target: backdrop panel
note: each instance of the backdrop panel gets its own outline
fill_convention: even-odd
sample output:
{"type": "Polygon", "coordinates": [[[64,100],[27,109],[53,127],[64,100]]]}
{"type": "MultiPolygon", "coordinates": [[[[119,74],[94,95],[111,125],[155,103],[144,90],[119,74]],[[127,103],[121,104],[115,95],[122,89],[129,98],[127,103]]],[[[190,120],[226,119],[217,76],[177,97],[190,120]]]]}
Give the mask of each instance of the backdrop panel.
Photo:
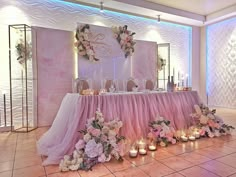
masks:
{"type": "Polygon", "coordinates": [[[92,88],[99,89],[101,86],[101,80],[108,78],[119,80],[120,89],[122,86],[122,81],[132,77],[140,80],[148,78],[152,79],[156,79],[156,58],[157,48],[155,42],[142,41],[136,40],[135,51],[133,55],[125,58],[124,53],[121,48],[120,45],[114,37],[111,28],[104,27],[92,25],[90,25],[90,30],[92,34],[90,37],[91,44],[94,48],[95,53],[95,57],[99,59],[99,62],[92,62],[86,59],[82,56],[78,56],[78,77],[87,78],[93,80],[92,88]]]}
{"type": "Polygon", "coordinates": [[[44,126],[51,125],[55,117],[60,105],[63,98],[65,94],[72,91],[73,64],[73,32],[52,29],[42,28],[37,27],[37,52],[38,74],[38,126],[44,126]]]}

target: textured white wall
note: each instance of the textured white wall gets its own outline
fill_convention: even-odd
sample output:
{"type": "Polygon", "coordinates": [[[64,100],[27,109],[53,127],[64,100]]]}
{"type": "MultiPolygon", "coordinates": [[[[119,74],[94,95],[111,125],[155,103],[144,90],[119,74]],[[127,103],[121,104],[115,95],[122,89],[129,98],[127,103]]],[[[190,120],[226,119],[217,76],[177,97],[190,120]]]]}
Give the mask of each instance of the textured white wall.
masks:
{"type": "Polygon", "coordinates": [[[207,91],[208,95],[209,105],[216,106],[226,107],[231,108],[236,108],[236,17],[230,19],[211,25],[207,27],[207,54],[206,52],[207,60],[207,91]]]}
{"type": "MultiPolygon", "coordinates": [[[[100,13],[99,9],[65,2],[57,0],[1,0],[0,7],[0,36],[1,40],[0,55],[0,90],[8,90],[9,85],[8,80],[8,24],[20,24],[24,23],[33,26],[38,26],[73,31],[75,30],[77,22],[97,25],[109,27],[120,25],[128,25],[129,30],[136,32],[135,39],[140,40],[153,41],[159,43],[171,43],[171,63],[175,66],[176,76],[179,69],[185,74],[186,73],[191,74],[189,68],[189,60],[192,56],[191,46],[192,32],[192,28],[186,26],[163,22],[157,23],[153,20],[112,12],[105,11],[105,13],[100,13]]],[[[2,99],[0,95],[0,111],[2,106],[2,99]]]]}

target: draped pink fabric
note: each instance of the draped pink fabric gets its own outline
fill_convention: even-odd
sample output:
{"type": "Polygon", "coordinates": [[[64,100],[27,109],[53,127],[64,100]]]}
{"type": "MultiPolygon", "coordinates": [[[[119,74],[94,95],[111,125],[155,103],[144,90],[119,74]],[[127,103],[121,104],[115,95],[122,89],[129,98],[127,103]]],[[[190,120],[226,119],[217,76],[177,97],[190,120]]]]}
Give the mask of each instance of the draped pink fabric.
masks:
{"type": "Polygon", "coordinates": [[[118,118],[123,121],[123,126],[121,130],[121,134],[130,139],[133,140],[146,136],[149,130],[148,125],[149,121],[154,120],[155,117],[159,115],[171,121],[172,126],[176,129],[184,129],[195,123],[189,116],[194,110],[193,105],[201,103],[200,102],[198,95],[196,91],[189,91],[187,92],[175,92],[169,93],[165,92],[159,93],[115,94],[96,96],[81,96],[78,94],[72,94],[68,93],[64,98],[56,117],[51,127],[40,139],[37,143],[38,152],[49,157],[44,161],[44,165],[53,164],[57,164],[64,155],[72,153],[74,146],[80,137],[79,130],[84,129],[87,119],[93,117],[96,110],[99,107],[104,116],[106,121],[118,118]]]}

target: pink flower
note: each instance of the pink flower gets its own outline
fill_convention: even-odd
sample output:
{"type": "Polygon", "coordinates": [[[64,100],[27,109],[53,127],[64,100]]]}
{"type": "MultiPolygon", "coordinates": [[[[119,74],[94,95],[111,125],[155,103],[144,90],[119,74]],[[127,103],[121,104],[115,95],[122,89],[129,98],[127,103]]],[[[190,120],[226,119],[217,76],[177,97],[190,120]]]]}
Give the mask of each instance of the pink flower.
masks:
{"type": "Polygon", "coordinates": [[[176,139],[173,138],[171,142],[172,144],[176,144],[176,139]]]}
{"type": "Polygon", "coordinates": [[[75,150],[80,150],[84,148],[85,146],[85,141],[81,139],[76,143],[75,147],[77,149],[75,150]]]}
{"type": "Polygon", "coordinates": [[[102,163],[106,161],[106,157],[104,153],[102,153],[98,158],[98,162],[101,162],[102,163]]]}
{"type": "Polygon", "coordinates": [[[118,35],[116,34],[114,34],[114,38],[118,38],[118,35]]]}
{"type": "Polygon", "coordinates": [[[160,137],[164,137],[165,135],[164,131],[161,131],[160,133],[160,137]]]}
{"type": "Polygon", "coordinates": [[[90,132],[93,136],[98,137],[101,133],[102,132],[98,129],[94,129],[90,132]]]}
{"type": "Polygon", "coordinates": [[[201,129],[199,132],[201,136],[205,135],[205,130],[201,129]]]}

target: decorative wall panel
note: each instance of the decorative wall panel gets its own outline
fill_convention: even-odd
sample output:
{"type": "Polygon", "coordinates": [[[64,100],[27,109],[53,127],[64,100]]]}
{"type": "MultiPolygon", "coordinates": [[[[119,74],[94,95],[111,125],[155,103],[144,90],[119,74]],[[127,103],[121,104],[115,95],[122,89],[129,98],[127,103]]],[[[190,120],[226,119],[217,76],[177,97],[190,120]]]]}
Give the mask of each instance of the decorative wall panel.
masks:
{"type": "Polygon", "coordinates": [[[231,108],[236,108],[236,17],[231,19],[218,23],[211,25],[207,28],[207,89],[209,105],[216,106],[226,107],[231,108]]]}

